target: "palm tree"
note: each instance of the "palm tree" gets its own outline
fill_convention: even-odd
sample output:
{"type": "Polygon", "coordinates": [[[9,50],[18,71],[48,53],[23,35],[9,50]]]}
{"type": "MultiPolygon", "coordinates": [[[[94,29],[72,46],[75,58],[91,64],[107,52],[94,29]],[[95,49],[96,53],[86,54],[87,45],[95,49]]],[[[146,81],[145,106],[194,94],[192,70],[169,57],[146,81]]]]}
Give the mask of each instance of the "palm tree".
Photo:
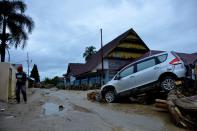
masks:
{"type": "Polygon", "coordinates": [[[96,53],[96,48],[93,46],[88,46],[90,47],[86,47],[84,54],[83,52],[83,57],[84,57],[86,62],[90,59],[92,55],[96,53]]]}
{"type": "Polygon", "coordinates": [[[15,48],[20,47],[23,49],[25,48],[26,42],[28,39],[28,33],[31,33],[34,26],[34,22],[33,22],[32,18],[24,14],[24,13],[26,9],[26,5],[24,2],[20,1],[15,1],[4,0],[0,1],[0,38],[1,42],[0,46],[1,62],[4,62],[5,60],[5,50],[8,44],[15,47],[15,48]]]}

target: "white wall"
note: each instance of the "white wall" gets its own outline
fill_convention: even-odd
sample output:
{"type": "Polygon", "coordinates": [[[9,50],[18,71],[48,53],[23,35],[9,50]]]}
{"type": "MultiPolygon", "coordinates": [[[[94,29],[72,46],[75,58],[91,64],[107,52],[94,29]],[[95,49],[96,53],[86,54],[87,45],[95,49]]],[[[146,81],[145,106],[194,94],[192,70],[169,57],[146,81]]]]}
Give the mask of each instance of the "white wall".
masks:
{"type": "MultiPolygon", "coordinates": [[[[104,59],[103,64],[104,69],[109,69],[109,60],[108,59],[104,59]]],[[[92,71],[95,72],[97,71],[95,70],[102,69],[102,63],[101,63],[92,71]]]]}
{"type": "MultiPolygon", "coordinates": [[[[17,79],[16,81],[16,75],[17,71],[15,67],[11,65],[10,64],[10,68],[12,71],[11,78],[12,76],[11,83],[11,88],[9,90],[9,96],[7,97],[11,98],[15,98],[15,93],[16,83],[17,79]]],[[[27,84],[29,83],[26,83],[26,87],[28,87],[27,84]]]]}
{"type": "Polygon", "coordinates": [[[7,102],[8,100],[8,91],[9,77],[9,64],[7,63],[2,63],[1,61],[0,66],[0,100],[5,101],[7,102]]]}
{"type": "Polygon", "coordinates": [[[7,102],[8,102],[8,97],[11,98],[13,98],[15,95],[15,90],[16,80],[15,75],[16,71],[15,66],[14,68],[11,64],[4,62],[0,62],[0,100],[7,102]],[[10,71],[11,69],[11,73],[10,71]]]}

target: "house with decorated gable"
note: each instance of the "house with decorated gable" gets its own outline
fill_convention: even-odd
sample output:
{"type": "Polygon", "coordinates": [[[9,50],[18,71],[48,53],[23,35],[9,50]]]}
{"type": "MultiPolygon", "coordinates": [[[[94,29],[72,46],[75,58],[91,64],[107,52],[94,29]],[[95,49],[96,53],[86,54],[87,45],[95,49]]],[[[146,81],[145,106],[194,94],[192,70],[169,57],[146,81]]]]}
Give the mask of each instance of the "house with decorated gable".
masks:
{"type": "Polygon", "coordinates": [[[85,63],[69,63],[68,66],[67,71],[65,75],[65,84],[68,85],[96,85],[100,85],[105,83],[112,79],[117,72],[123,67],[130,63],[137,58],[141,57],[141,56],[150,51],[150,50],[147,46],[143,41],[133,29],[130,29],[117,37],[110,42],[105,45],[85,63]]]}

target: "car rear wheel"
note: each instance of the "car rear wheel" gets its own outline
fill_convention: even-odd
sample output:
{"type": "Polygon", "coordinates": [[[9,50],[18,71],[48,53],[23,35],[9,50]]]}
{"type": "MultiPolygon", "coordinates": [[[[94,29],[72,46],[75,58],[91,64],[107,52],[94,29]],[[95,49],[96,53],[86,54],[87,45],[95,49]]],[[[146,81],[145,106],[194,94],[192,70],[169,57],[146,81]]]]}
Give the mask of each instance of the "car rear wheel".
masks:
{"type": "Polygon", "coordinates": [[[110,90],[108,91],[106,91],[105,96],[105,101],[108,103],[113,103],[115,100],[115,92],[110,90]]]}
{"type": "Polygon", "coordinates": [[[168,92],[176,87],[175,80],[174,81],[173,77],[165,77],[161,82],[161,88],[166,92],[168,92]]]}

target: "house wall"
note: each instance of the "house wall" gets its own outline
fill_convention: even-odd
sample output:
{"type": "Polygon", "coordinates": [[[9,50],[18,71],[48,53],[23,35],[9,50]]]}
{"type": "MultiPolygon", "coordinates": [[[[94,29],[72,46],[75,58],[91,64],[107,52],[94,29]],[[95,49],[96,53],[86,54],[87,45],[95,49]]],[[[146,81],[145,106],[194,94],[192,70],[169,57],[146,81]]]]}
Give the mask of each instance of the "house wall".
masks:
{"type": "MultiPolygon", "coordinates": [[[[11,84],[9,88],[9,94],[8,98],[11,99],[15,98],[15,93],[16,83],[17,79],[16,81],[16,75],[17,71],[15,67],[11,65],[10,64],[11,75],[10,73],[11,80],[10,78],[11,82],[10,80],[11,84]]],[[[28,83],[26,83],[26,87],[28,87],[28,83]]]]}
{"type": "Polygon", "coordinates": [[[92,77],[90,77],[89,80],[89,85],[91,86],[95,84],[99,84],[100,82],[100,78],[96,76],[92,77]]]}
{"type": "MultiPolygon", "coordinates": [[[[109,69],[109,60],[108,59],[104,59],[103,61],[103,65],[104,69],[109,69]]],[[[98,66],[92,71],[95,72],[97,71],[95,70],[102,69],[102,63],[98,64],[98,66]]]]}
{"type": "Polygon", "coordinates": [[[75,77],[71,76],[70,77],[70,84],[73,85],[76,79],[75,77]]]}
{"type": "Polygon", "coordinates": [[[131,62],[127,60],[112,59],[109,59],[109,64],[108,77],[108,81],[111,80],[118,71],[125,66],[131,62]]]}
{"type": "Polygon", "coordinates": [[[3,64],[1,61],[0,66],[0,100],[7,102],[8,102],[8,98],[12,98],[15,97],[15,88],[16,80],[15,76],[16,70],[11,64],[3,62],[3,64]]]}
{"type": "Polygon", "coordinates": [[[117,70],[121,68],[122,67],[123,67],[131,62],[132,61],[127,60],[115,59],[109,59],[109,69],[117,70]]]}
{"type": "Polygon", "coordinates": [[[9,64],[7,63],[0,63],[0,100],[5,101],[7,102],[8,100],[8,91],[9,77],[9,64]]]}
{"type": "MultiPolygon", "coordinates": [[[[104,84],[105,84],[112,79],[117,72],[121,67],[123,67],[129,63],[129,61],[128,60],[114,59],[106,59],[108,58],[104,59],[104,84]]],[[[86,75],[88,76],[82,79],[71,79],[70,77],[70,85],[74,85],[77,86],[81,84],[86,85],[91,85],[89,86],[96,84],[100,84],[100,76],[98,75],[94,76],[90,76],[86,75]]],[[[102,66],[101,63],[93,70],[91,71],[97,73],[97,70],[101,70],[102,66]]],[[[69,85],[68,83],[67,85],[69,85]]]]}

